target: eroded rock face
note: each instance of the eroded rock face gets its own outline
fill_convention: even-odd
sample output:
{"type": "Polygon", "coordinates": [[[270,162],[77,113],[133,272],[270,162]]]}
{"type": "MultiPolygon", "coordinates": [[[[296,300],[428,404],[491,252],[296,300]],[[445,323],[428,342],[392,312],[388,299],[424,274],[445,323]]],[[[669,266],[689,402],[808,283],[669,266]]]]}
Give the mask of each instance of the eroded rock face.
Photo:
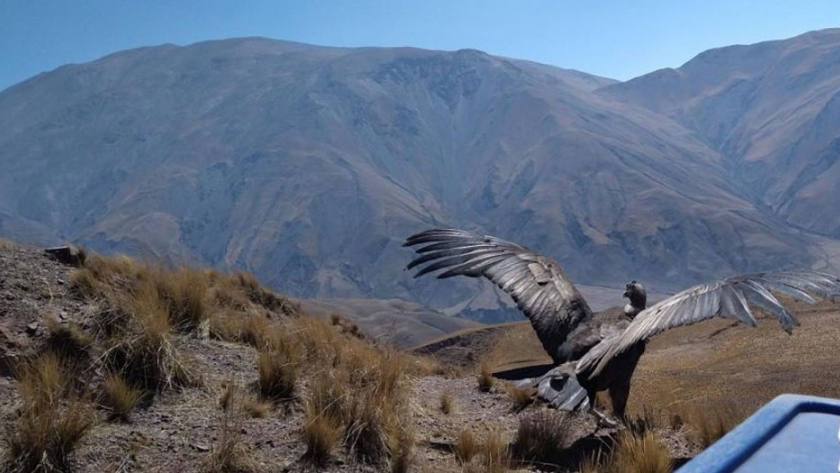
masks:
{"type": "MultiPolygon", "coordinates": [[[[91,63],[64,67],[5,90],[0,100],[0,234],[53,243],[69,240],[106,253],[118,252],[247,269],[283,293],[303,298],[403,298],[452,314],[466,312],[482,320],[500,320],[515,315],[506,298],[473,281],[454,281],[444,289],[434,281],[412,281],[403,269],[411,254],[400,246],[404,237],[432,226],[473,227],[555,256],[578,283],[623,285],[629,279],[644,280],[648,286],[666,289],[743,271],[810,265],[817,244],[809,231],[832,232],[823,210],[801,211],[801,203],[832,195],[831,181],[818,177],[834,168],[825,152],[803,180],[829,187],[820,195],[808,184],[781,200],[757,198],[751,188],[780,167],[733,172],[727,145],[713,132],[702,132],[669,102],[657,107],[611,93],[613,80],[472,51],[440,52],[411,49],[325,48],[252,38],[129,50],[91,63]],[[791,232],[791,221],[808,232],[791,232]]],[[[741,89],[735,87],[702,110],[725,110],[709,129],[728,128],[740,113],[754,114],[741,89]]],[[[678,87],[660,100],[689,100],[693,95],[678,87]]],[[[825,113],[814,137],[831,128],[833,114],[825,113]]],[[[664,91],[686,71],[659,77],[664,91]]],[[[707,69],[713,70],[718,59],[709,56],[707,69]]]]}

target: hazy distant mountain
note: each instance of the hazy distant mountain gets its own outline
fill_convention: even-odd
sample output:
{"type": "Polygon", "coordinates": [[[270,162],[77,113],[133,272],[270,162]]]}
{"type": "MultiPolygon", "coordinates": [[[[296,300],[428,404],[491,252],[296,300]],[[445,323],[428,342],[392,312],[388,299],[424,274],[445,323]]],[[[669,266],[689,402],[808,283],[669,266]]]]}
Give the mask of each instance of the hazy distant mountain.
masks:
{"type": "MultiPolygon", "coordinates": [[[[0,101],[0,235],[46,240],[73,240],[101,251],[161,255],[254,271],[266,282],[294,296],[328,298],[404,298],[446,312],[493,319],[510,301],[491,288],[463,278],[445,284],[426,279],[414,280],[403,269],[413,254],[399,245],[408,234],[438,225],[473,228],[517,241],[556,257],[579,283],[610,285],[634,278],[665,289],[733,272],[811,264],[829,239],[793,229],[783,219],[815,200],[813,187],[785,186],[790,198],[768,208],[755,198],[759,178],[728,153],[731,134],[711,132],[725,116],[767,116],[771,93],[758,111],[740,95],[714,95],[714,91],[747,73],[703,54],[683,68],[691,71],[705,61],[716,76],[692,78],[692,86],[644,85],[645,77],[623,84],[582,73],[465,50],[446,52],[401,48],[329,48],[255,38],[204,42],[182,48],[169,45],[121,52],[87,64],[64,66],[3,91],[0,101]],[[694,109],[691,97],[715,97],[721,111],[702,128],[687,118],[694,109]]],[[[817,184],[828,155],[798,153],[767,160],[769,177],[778,169],[800,170],[817,184]]],[[[775,157],[781,144],[820,142],[836,132],[823,121],[802,121],[795,141],[762,141],[765,152],[775,157]]],[[[784,82],[774,87],[796,89],[779,100],[831,92],[804,89],[828,86],[826,81],[784,82]]],[[[752,130],[759,122],[743,120],[740,148],[768,131],[752,130]]],[[[814,35],[813,64],[834,47],[814,35]]],[[[768,56],[766,45],[737,49],[743,57],[768,56]]],[[[800,225],[837,238],[835,227],[808,225],[800,225]]]]}
{"type": "Polygon", "coordinates": [[[835,238],[840,237],[840,212],[835,208],[840,199],[840,28],[809,33],[785,41],[773,41],[747,46],[734,46],[706,51],[678,69],[660,70],[624,83],[603,88],[600,93],[668,115],[695,132],[714,149],[722,154],[735,180],[742,183],[754,200],[796,227],[835,238]]]}

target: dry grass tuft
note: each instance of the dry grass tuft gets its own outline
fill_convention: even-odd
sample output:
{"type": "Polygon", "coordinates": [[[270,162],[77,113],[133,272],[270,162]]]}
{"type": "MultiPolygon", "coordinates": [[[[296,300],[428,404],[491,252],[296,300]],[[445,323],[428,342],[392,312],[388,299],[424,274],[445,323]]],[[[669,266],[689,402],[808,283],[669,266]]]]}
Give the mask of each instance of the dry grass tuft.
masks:
{"type": "Polygon", "coordinates": [[[583,458],[580,462],[578,469],[578,473],[599,473],[602,471],[602,467],[606,464],[607,460],[603,455],[602,450],[596,450],[583,458]]]}
{"type": "Polygon", "coordinates": [[[653,432],[649,431],[642,434],[635,434],[631,432],[625,432],[620,436],[608,461],[605,471],[613,471],[617,473],[670,473],[674,468],[668,451],[659,442],[653,432]]]}
{"type": "Polygon", "coordinates": [[[448,379],[460,378],[464,376],[463,370],[455,366],[443,364],[433,356],[425,355],[414,356],[413,368],[413,372],[420,376],[429,376],[434,375],[446,377],[448,379]]]}
{"type": "Polygon", "coordinates": [[[454,412],[454,408],[452,395],[448,392],[442,392],[439,402],[439,409],[443,414],[448,415],[454,412]]]}
{"type": "Polygon", "coordinates": [[[566,415],[555,411],[542,410],[536,413],[521,419],[515,437],[512,447],[512,454],[515,458],[529,463],[557,465],[561,463],[563,455],[563,448],[570,440],[569,431],[566,424],[566,415]]]}
{"type": "Polygon", "coordinates": [[[86,333],[81,327],[74,323],[63,325],[55,318],[49,317],[46,322],[49,331],[49,335],[46,341],[46,350],[56,353],[59,357],[69,361],[77,362],[88,360],[90,356],[90,350],[94,341],[92,337],[86,333]]]}
{"type": "Polygon", "coordinates": [[[196,383],[196,378],[188,369],[170,340],[170,325],[167,311],[155,288],[148,285],[143,285],[141,292],[132,297],[128,306],[133,315],[119,331],[106,342],[109,346],[102,357],[109,371],[120,373],[124,380],[130,384],[148,391],[154,391],[176,386],[190,385],[196,383]]]}
{"type": "Polygon", "coordinates": [[[110,411],[110,418],[125,421],[129,420],[129,413],[139,404],[143,397],[142,391],[135,388],[123,380],[121,376],[115,373],[109,373],[105,379],[102,401],[103,406],[110,411]]]}
{"type": "Polygon", "coordinates": [[[22,368],[20,375],[20,392],[23,402],[16,420],[8,424],[5,440],[8,466],[11,471],[43,472],[54,471],[68,471],[71,466],[70,458],[73,451],[95,422],[94,413],[90,406],[78,399],[66,399],[71,393],[69,380],[65,374],[61,361],[56,354],[47,352],[22,368]]]}
{"type": "Polygon", "coordinates": [[[19,245],[11,240],[5,239],[0,238],[0,250],[5,251],[10,251],[19,248],[19,245]]]}
{"type": "Polygon", "coordinates": [[[197,331],[208,322],[211,309],[206,299],[209,286],[209,281],[205,274],[199,271],[182,268],[172,271],[162,268],[155,268],[153,274],[161,297],[165,302],[168,313],[169,321],[172,327],[181,332],[190,332],[197,331]]]}
{"type": "Polygon", "coordinates": [[[314,366],[321,366],[325,368],[311,380],[307,403],[315,411],[336,421],[343,431],[343,443],[360,461],[376,463],[390,456],[392,460],[406,450],[405,440],[409,438],[407,373],[409,363],[404,355],[372,346],[353,337],[339,334],[327,321],[317,321],[309,319],[295,319],[294,332],[304,340],[307,360],[314,366]]]}
{"type": "Polygon", "coordinates": [[[393,473],[405,473],[409,471],[414,455],[414,438],[411,432],[407,431],[402,431],[400,435],[396,438],[396,443],[390,447],[391,454],[390,465],[390,471],[393,473]]]}
{"type": "Polygon", "coordinates": [[[302,309],[299,303],[294,302],[269,290],[262,286],[254,275],[240,271],[236,271],[233,276],[250,301],[254,303],[274,311],[290,316],[297,316],[302,314],[302,309]]]}
{"type": "Polygon", "coordinates": [[[511,456],[510,449],[507,443],[502,439],[501,434],[497,431],[493,431],[487,437],[481,447],[481,463],[485,471],[493,473],[508,471],[511,465],[511,456]]]}
{"type": "Polygon", "coordinates": [[[304,426],[302,434],[304,443],[307,447],[304,458],[313,463],[319,465],[325,464],[330,457],[332,451],[335,447],[342,436],[342,428],[339,420],[335,419],[328,411],[320,411],[311,404],[307,403],[305,410],[304,426]]]}
{"type": "Polygon", "coordinates": [[[239,404],[239,390],[233,380],[229,379],[223,385],[223,389],[219,401],[222,412],[221,427],[221,434],[218,444],[214,446],[212,454],[205,463],[205,471],[216,473],[229,473],[233,472],[242,473],[256,472],[256,467],[249,459],[248,450],[241,440],[241,429],[242,419],[240,415],[241,410],[239,404]]]}
{"type": "MultiPolygon", "coordinates": [[[[733,407],[717,405],[713,406],[705,406],[701,408],[696,406],[683,408],[683,412],[676,416],[680,422],[685,422],[690,428],[689,437],[703,449],[707,448],[717,441],[746,418],[748,414],[739,411],[733,407]]],[[[677,419],[672,422],[676,423],[677,419]]]]}
{"type": "Polygon", "coordinates": [[[252,418],[267,418],[271,410],[272,405],[252,397],[246,397],[242,403],[242,411],[248,416],[252,418]]]}
{"type": "Polygon", "coordinates": [[[287,341],[272,347],[266,347],[268,351],[262,351],[258,353],[259,389],[262,398],[276,402],[292,400],[295,391],[301,359],[301,354],[297,344],[287,341]]]}
{"type": "Polygon", "coordinates": [[[98,298],[105,293],[105,286],[97,278],[95,273],[89,269],[83,268],[72,273],[69,279],[69,289],[71,294],[81,299],[93,300],[98,298]]]}
{"type": "Polygon", "coordinates": [[[506,389],[508,396],[512,402],[512,409],[516,412],[521,411],[533,403],[536,392],[536,389],[531,387],[523,388],[519,388],[513,385],[507,385],[506,389]]]}
{"type": "Polygon", "coordinates": [[[489,392],[493,387],[495,383],[495,379],[490,372],[489,367],[485,364],[481,364],[480,371],[477,377],[478,387],[481,392],[489,392]]]}
{"type": "Polygon", "coordinates": [[[453,452],[457,461],[462,464],[468,463],[478,454],[481,449],[481,445],[470,430],[465,429],[460,431],[453,445],[453,452]]]}

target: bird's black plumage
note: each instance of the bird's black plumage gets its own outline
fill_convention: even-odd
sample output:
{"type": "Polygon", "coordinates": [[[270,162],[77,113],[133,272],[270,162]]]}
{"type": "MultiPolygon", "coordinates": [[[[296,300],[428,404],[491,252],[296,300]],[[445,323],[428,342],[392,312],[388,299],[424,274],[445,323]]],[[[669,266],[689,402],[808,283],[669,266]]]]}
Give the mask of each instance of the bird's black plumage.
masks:
{"type": "Polygon", "coordinates": [[[457,276],[486,277],[511,296],[530,322],[544,348],[557,365],[557,369],[534,381],[540,394],[556,406],[568,409],[592,408],[596,391],[608,390],[616,414],[623,417],[633,371],[643,353],[648,338],[669,328],[691,324],[715,317],[731,317],[747,325],[756,326],[749,304],[762,308],[777,317],[785,330],[790,332],[798,321],[773,295],[771,291],[779,292],[809,303],[815,302],[811,295],[832,299],[840,295],[840,279],[832,275],[808,270],[788,271],[742,275],[694,286],[647,308],[644,288],[634,281],[627,285],[625,296],[631,300],[622,313],[593,313],[584,299],[556,261],[517,244],[493,237],[455,229],[433,229],[410,236],[403,246],[415,247],[419,256],[408,265],[409,269],[420,267],[415,277],[438,271],[438,278],[457,276]]]}

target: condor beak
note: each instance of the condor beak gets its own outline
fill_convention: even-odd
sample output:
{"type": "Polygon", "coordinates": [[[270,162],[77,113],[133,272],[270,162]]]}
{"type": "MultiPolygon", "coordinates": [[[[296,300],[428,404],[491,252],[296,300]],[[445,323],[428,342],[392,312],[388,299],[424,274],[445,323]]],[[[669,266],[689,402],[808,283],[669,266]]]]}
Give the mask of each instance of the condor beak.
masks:
{"type": "Polygon", "coordinates": [[[629,298],[629,290],[627,290],[623,293],[623,297],[625,298],[629,298]]]}

